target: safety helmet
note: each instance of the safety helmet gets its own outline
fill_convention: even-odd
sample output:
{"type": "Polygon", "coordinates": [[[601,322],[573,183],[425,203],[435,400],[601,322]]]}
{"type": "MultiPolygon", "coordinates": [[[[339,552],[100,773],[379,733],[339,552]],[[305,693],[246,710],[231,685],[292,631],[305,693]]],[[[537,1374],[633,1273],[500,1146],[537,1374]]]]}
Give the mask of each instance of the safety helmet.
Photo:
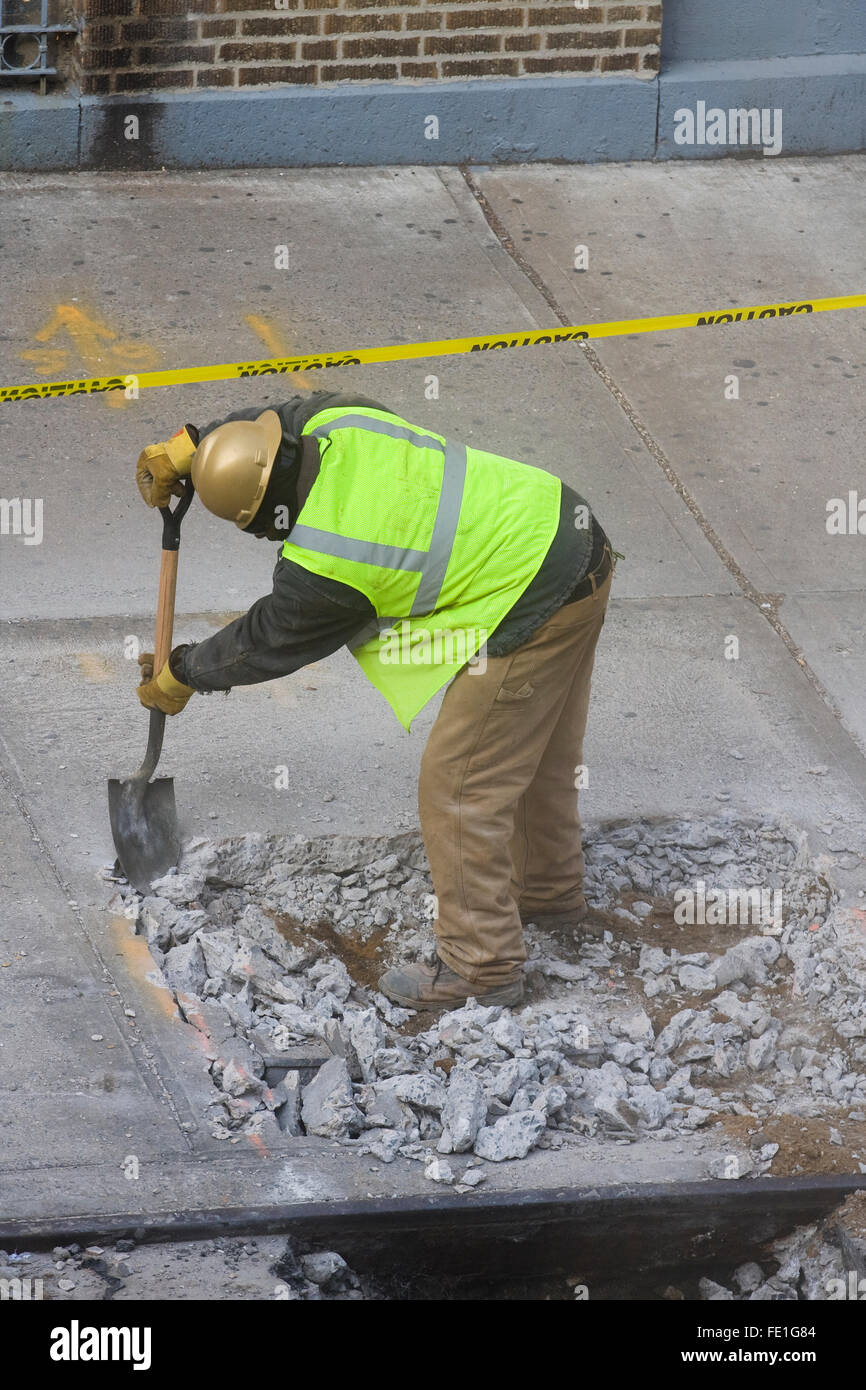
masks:
{"type": "Polygon", "coordinates": [[[233,521],[241,530],[247,528],[255,516],[263,500],[282,439],[282,424],[278,414],[269,408],[252,421],[229,421],[207,434],[196,449],[191,465],[191,474],[196,492],[207,509],[220,518],[233,521]]]}

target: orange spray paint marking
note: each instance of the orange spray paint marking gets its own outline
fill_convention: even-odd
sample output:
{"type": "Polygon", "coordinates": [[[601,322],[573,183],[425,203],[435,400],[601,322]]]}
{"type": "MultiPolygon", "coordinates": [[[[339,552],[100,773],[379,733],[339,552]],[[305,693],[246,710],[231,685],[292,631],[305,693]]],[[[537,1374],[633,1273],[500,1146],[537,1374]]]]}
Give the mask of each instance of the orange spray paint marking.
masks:
{"type": "Polygon", "coordinates": [[[134,935],[130,929],[130,920],[122,916],[114,916],[111,923],[113,940],[117,950],[124,958],[127,968],[140,987],[144,1004],[172,1019],[178,1019],[180,1016],[170,990],[157,984],[150,978],[157,969],[145,938],[134,935]]]}
{"type": "MultiPolygon", "coordinates": [[[[120,339],[115,331],[95,314],[81,309],[75,304],[59,304],[48,321],[34,335],[36,343],[46,345],[19,353],[20,359],[32,362],[40,375],[55,379],[66,367],[73,370],[79,361],[89,375],[114,375],[121,377],[155,369],[160,359],[160,354],[146,343],[120,339]],[[69,346],[48,346],[64,335],[69,341],[69,346]]],[[[128,403],[123,390],[114,390],[104,393],[109,408],[124,408],[128,403]]]]}
{"type": "MultiPolygon", "coordinates": [[[[249,314],[244,316],[247,324],[275,357],[291,356],[291,347],[282,331],[268,320],[255,314],[249,314]]],[[[294,374],[296,381],[302,386],[308,389],[312,389],[312,384],[305,373],[294,374]]]]}

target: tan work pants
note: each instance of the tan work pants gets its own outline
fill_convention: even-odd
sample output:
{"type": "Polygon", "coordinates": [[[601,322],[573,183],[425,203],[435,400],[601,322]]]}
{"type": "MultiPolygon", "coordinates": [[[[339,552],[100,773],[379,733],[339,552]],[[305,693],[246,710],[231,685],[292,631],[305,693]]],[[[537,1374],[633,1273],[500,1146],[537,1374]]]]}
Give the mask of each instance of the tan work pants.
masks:
{"type": "Polygon", "coordinates": [[[423,754],[419,784],[420,821],[438,903],[437,946],[439,958],[469,982],[492,987],[519,977],[526,953],[519,912],[558,912],[582,907],[584,863],[575,785],[576,769],[581,765],[595,648],[604,620],[612,574],[591,595],[561,608],[523,645],[504,658],[488,658],[485,671],[464,668],[450,684],[423,754]]]}

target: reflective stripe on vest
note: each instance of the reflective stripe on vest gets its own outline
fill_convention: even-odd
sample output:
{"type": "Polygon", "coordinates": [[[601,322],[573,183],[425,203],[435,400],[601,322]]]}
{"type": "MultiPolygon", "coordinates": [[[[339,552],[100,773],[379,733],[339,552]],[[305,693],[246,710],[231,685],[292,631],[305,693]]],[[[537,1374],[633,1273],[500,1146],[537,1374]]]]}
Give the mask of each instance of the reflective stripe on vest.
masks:
{"type": "MultiPolygon", "coordinates": [[[[464,490],[467,463],[465,446],[436,438],[387,421],[349,413],[309,432],[312,437],[327,438],[334,429],[351,428],[385,435],[425,449],[435,450],[444,454],[443,478],[435,521],[428,551],[408,550],[358,540],[296,524],[288,537],[292,542],[307,549],[339,558],[389,569],[420,572],[421,578],[411,611],[411,616],[424,616],[435,610],[443,585],[457,530],[464,490]]],[[[381,620],[380,625],[389,626],[391,620],[381,620]]]]}

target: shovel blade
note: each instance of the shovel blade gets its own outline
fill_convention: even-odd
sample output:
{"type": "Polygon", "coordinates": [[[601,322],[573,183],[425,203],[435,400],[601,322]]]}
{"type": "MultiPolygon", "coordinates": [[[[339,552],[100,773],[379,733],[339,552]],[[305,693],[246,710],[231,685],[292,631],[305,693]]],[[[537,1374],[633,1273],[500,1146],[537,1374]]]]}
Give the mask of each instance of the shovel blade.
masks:
{"type": "Polygon", "coordinates": [[[163,777],[150,782],[140,777],[132,777],[125,780],[110,779],[108,783],[108,798],[111,829],[118,859],[125,875],[136,890],[146,894],[154,881],[162,876],[177,863],[180,847],[173,779],[163,777]]]}

